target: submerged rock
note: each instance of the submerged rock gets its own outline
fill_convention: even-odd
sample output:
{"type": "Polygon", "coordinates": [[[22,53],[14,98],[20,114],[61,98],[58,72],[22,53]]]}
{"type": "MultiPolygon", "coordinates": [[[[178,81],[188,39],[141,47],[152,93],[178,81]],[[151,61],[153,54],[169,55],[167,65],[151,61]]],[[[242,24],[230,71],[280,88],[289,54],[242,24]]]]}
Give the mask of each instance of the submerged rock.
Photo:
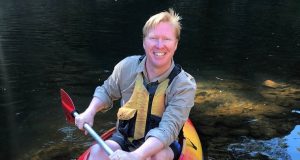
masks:
{"type": "Polygon", "coordinates": [[[265,80],[263,83],[264,86],[272,88],[277,88],[281,85],[271,80],[265,80]]]}
{"type": "Polygon", "coordinates": [[[271,88],[285,88],[289,86],[289,85],[285,83],[281,83],[273,81],[274,80],[266,80],[263,82],[263,86],[271,88]]]}

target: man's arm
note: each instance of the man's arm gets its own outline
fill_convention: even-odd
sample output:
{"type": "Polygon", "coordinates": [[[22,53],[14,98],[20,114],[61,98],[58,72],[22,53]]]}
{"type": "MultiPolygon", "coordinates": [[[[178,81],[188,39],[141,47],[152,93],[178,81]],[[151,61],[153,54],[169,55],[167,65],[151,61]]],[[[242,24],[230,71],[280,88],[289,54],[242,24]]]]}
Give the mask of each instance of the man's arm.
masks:
{"type": "Polygon", "coordinates": [[[162,150],[164,148],[164,144],[158,139],[154,137],[149,137],[141,146],[131,153],[133,155],[134,155],[140,159],[147,159],[145,158],[150,157],[155,154],[162,150]]]}
{"type": "Polygon", "coordinates": [[[146,159],[151,157],[163,149],[164,147],[163,143],[158,139],[154,137],[149,137],[141,146],[134,151],[130,152],[128,152],[120,150],[115,151],[111,156],[110,154],[110,159],[115,160],[121,159],[124,160],[146,160],[146,159]]]}

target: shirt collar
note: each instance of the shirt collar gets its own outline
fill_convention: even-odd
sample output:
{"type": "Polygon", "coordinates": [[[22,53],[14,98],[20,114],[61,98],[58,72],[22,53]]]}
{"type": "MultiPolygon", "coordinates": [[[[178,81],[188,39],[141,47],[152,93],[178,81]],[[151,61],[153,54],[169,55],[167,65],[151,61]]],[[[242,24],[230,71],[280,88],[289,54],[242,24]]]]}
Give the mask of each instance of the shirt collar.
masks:
{"type": "MultiPolygon", "coordinates": [[[[174,60],[173,62],[173,58],[171,64],[171,65],[169,69],[164,73],[161,76],[154,78],[152,82],[154,82],[158,81],[160,83],[166,79],[167,79],[169,75],[173,69],[175,65],[174,60]]],[[[146,77],[147,73],[145,66],[146,60],[146,56],[145,56],[138,66],[137,71],[138,73],[142,72],[144,76],[147,83],[149,83],[149,81],[146,77]]]]}

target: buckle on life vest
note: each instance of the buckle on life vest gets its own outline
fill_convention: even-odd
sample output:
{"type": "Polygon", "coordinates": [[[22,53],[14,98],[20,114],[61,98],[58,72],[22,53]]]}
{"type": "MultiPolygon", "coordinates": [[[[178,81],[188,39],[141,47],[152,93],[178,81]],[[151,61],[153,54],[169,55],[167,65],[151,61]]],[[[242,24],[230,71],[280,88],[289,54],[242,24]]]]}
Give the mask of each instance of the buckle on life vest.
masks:
{"type": "Polygon", "coordinates": [[[119,120],[129,120],[134,117],[137,111],[136,109],[124,107],[120,107],[122,108],[119,108],[117,115],[119,120]]]}

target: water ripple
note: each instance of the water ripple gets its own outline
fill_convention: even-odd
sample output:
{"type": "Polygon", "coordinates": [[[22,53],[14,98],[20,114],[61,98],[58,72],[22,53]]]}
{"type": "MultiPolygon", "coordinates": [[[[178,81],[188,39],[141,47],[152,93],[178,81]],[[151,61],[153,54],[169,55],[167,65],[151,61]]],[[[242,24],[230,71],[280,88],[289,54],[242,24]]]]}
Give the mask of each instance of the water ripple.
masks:
{"type": "Polygon", "coordinates": [[[76,127],[68,126],[66,127],[61,128],[57,131],[64,133],[65,134],[65,138],[64,136],[63,141],[68,142],[73,142],[78,140],[79,138],[80,140],[80,136],[78,136],[75,134],[74,133],[77,129],[76,127]]]}
{"type": "Polygon", "coordinates": [[[290,134],[282,138],[275,138],[268,140],[255,140],[245,137],[242,143],[237,143],[231,144],[228,146],[228,150],[231,151],[236,158],[241,158],[245,155],[250,155],[254,157],[258,155],[258,154],[267,156],[271,159],[284,160],[296,160],[299,158],[300,154],[300,125],[297,125],[291,132],[290,134]]]}

